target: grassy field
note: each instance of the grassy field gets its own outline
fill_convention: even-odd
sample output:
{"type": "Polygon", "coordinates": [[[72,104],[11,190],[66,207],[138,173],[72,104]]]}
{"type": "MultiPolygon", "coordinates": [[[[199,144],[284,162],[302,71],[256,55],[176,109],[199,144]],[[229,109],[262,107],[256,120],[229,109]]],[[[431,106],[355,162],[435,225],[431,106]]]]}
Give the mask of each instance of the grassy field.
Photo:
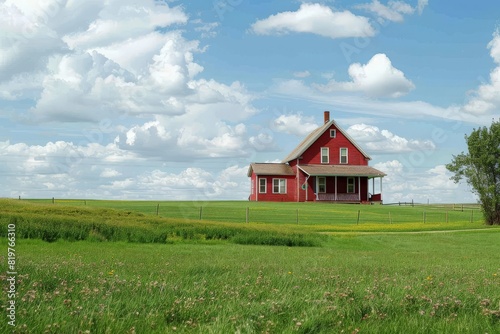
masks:
{"type": "MultiPolygon", "coordinates": [[[[1,235],[5,237],[8,224],[16,224],[16,328],[9,326],[6,319],[0,322],[0,332],[32,333],[402,333],[500,333],[500,228],[488,228],[475,218],[470,223],[470,212],[450,211],[447,215],[465,216],[461,222],[422,222],[422,207],[351,206],[266,204],[261,207],[244,202],[210,202],[202,204],[202,220],[199,219],[199,202],[161,202],[158,218],[154,202],[115,202],[95,201],[80,204],[58,202],[50,204],[2,200],[0,204],[1,235]],[[246,206],[252,211],[267,211],[267,220],[245,223],[246,206]],[[327,223],[333,214],[355,217],[354,221],[327,223]],[[228,220],[221,222],[208,218],[211,211],[223,211],[228,220]],[[299,225],[293,215],[280,216],[299,208],[299,225]],[[397,215],[414,216],[414,220],[396,221],[397,215]],[[385,218],[390,211],[393,219],[392,224],[385,218]],[[367,233],[392,230],[399,233],[367,233]],[[364,219],[357,223],[357,210],[364,219]],[[437,229],[454,233],[434,233],[437,229]],[[189,216],[192,207],[197,215],[189,216]],[[423,233],[405,233],[418,230],[423,233]]],[[[1,262],[6,264],[7,238],[0,238],[1,262]]],[[[8,301],[5,287],[0,299],[4,313],[8,301]]]]}
{"type": "MultiPolygon", "coordinates": [[[[111,208],[150,215],[192,222],[207,221],[235,223],[246,223],[248,214],[248,222],[258,224],[287,225],[301,225],[308,226],[309,230],[338,232],[345,231],[402,231],[439,230],[474,228],[484,228],[483,217],[479,206],[474,204],[462,205],[421,205],[413,207],[408,206],[364,205],[317,203],[286,203],[231,201],[201,202],[191,201],[167,201],[163,202],[143,201],[109,201],[77,200],[55,200],[55,206],[77,206],[83,208],[111,208]]],[[[37,200],[36,203],[51,204],[51,200],[37,200]]]]}

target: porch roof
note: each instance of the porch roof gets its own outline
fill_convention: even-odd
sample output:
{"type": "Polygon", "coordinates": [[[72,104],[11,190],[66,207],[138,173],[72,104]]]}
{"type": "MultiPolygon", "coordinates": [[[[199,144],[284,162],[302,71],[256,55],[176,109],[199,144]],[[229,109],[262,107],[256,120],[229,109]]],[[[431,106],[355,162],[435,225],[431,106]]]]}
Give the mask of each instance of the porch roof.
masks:
{"type": "Polygon", "coordinates": [[[368,166],[356,165],[300,165],[299,168],[303,171],[310,176],[359,176],[371,178],[380,177],[386,176],[386,174],[374,168],[368,166]]]}
{"type": "Polygon", "coordinates": [[[252,175],[252,171],[257,175],[278,175],[280,176],[287,175],[291,176],[295,174],[291,167],[287,164],[283,163],[251,163],[249,167],[247,175],[250,176],[252,175]]]}

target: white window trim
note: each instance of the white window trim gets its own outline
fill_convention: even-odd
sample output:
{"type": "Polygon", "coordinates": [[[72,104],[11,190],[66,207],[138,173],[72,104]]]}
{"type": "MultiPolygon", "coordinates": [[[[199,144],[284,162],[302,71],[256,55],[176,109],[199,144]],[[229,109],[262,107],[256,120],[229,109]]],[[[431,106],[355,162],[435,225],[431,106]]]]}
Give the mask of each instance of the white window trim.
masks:
{"type": "Polygon", "coordinates": [[[341,164],[348,164],[348,148],[342,147],[341,149],[340,147],[339,153],[340,157],[339,162],[341,164]],[[345,162],[342,162],[342,150],[345,149],[345,162]]]}
{"type": "Polygon", "coordinates": [[[286,194],[287,192],[287,179],[283,178],[273,178],[273,182],[272,186],[273,188],[272,190],[273,194],[286,194]],[[278,192],[275,191],[275,181],[278,181],[278,192]],[[281,189],[281,184],[280,180],[284,180],[284,189],[281,189]]]}
{"type": "Polygon", "coordinates": [[[336,129],[330,129],[330,138],[336,138],[336,129]]]}
{"type": "Polygon", "coordinates": [[[329,148],[327,147],[321,147],[320,152],[321,165],[322,164],[329,164],[329,148]],[[326,149],[326,156],[327,160],[325,163],[323,160],[323,150],[326,149]]]}
{"type": "Polygon", "coordinates": [[[263,194],[267,193],[267,179],[265,178],[258,178],[258,192],[261,194],[263,194]],[[264,180],[264,192],[261,191],[261,180],[264,180]]]}
{"type": "Polygon", "coordinates": [[[356,191],[355,178],[353,177],[348,177],[347,180],[347,193],[356,193],[356,191]],[[349,186],[352,185],[352,191],[348,191],[350,190],[349,187],[349,186]],[[352,183],[349,182],[349,180],[352,180],[352,183]]]}
{"type": "Polygon", "coordinates": [[[326,177],[318,177],[318,193],[326,193],[326,177]],[[324,191],[321,191],[321,184],[320,180],[324,180],[324,191]]]}

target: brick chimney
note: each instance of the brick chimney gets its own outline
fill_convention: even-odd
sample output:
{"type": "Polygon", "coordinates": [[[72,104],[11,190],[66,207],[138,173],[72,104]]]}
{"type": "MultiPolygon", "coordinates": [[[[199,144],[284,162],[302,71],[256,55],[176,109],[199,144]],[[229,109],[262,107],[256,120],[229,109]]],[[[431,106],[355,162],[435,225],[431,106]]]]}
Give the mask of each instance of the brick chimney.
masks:
{"type": "Polygon", "coordinates": [[[330,120],[330,112],[328,111],[324,111],[324,124],[328,123],[330,120]]]}

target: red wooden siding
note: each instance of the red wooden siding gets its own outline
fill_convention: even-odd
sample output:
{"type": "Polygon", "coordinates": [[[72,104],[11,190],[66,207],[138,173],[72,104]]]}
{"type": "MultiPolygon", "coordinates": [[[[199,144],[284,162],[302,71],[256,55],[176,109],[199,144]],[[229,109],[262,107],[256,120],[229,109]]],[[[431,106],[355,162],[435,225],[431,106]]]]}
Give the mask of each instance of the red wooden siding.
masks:
{"type": "Polygon", "coordinates": [[[329,129],[322,134],[303,154],[299,164],[321,164],[321,147],[329,147],[329,164],[340,164],[340,148],[348,148],[348,165],[368,165],[368,161],[362,153],[333,125],[329,129]],[[330,130],[336,129],[336,138],[330,138],[330,130]]]}
{"type": "Polygon", "coordinates": [[[254,184],[253,195],[252,192],[249,199],[253,201],[278,201],[276,202],[284,201],[282,202],[296,201],[297,187],[294,175],[290,176],[289,175],[283,176],[259,175],[252,173],[251,180],[254,184]],[[286,179],[286,193],[273,193],[273,179],[286,179]],[[266,179],[266,193],[259,193],[259,179],[263,178],[266,179]]]}

